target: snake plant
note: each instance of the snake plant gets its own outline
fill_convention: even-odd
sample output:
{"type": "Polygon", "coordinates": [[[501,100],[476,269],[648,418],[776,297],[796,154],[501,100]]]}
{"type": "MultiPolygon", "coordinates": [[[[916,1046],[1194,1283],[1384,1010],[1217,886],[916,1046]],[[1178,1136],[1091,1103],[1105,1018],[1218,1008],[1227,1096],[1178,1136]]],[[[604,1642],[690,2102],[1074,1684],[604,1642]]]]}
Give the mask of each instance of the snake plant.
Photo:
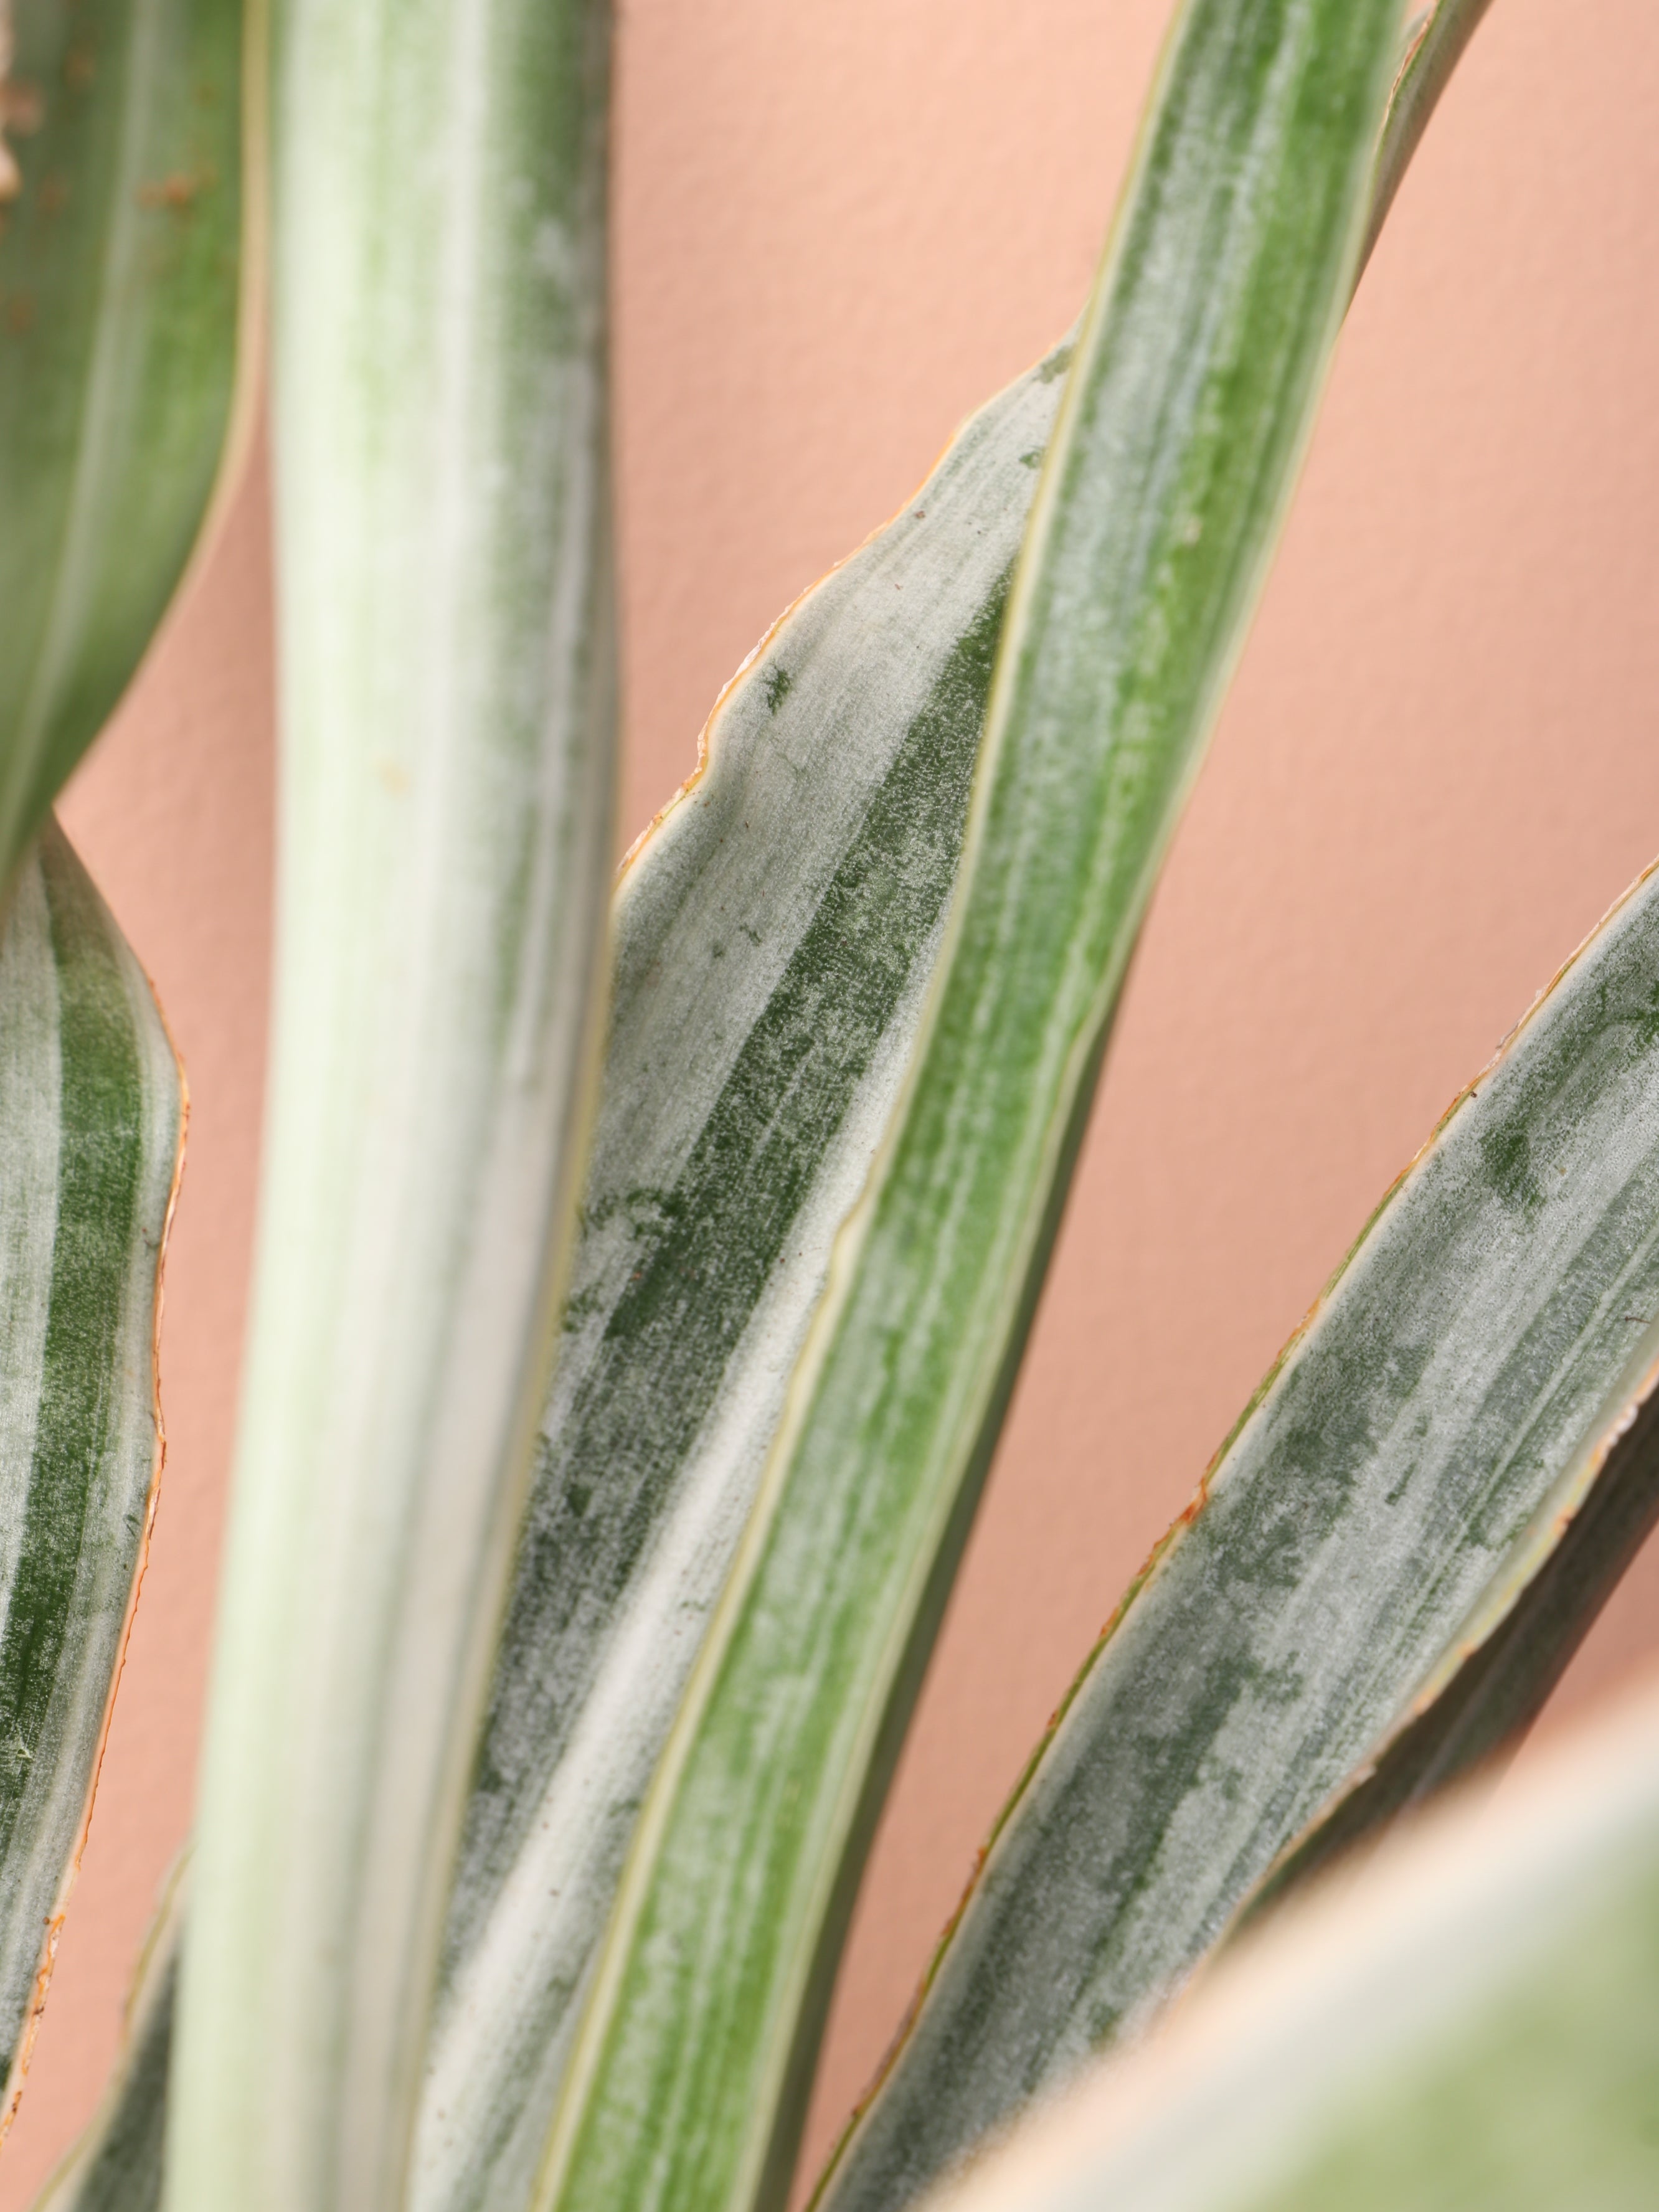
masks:
{"type": "MultiPolygon", "coordinates": [[[[152,1335],[183,1121],[183,1086],[142,972],[46,812],[209,537],[269,334],[283,676],[276,992],[257,1278],[197,1832],[145,1949],[123,2055],[95,2118],[41,2200],[58,2212],[775,2212],[789,2191],[823,2016],[864,1853],[997,1436],[1135,937],[1266,576],[1352,286],[1484,0],[1445,0],[1407,26],[1395,0],[1181,0],[1082,319],[1030,372],[969,419],[905,510],[779,620],[716,705],[697,769],[608,888],[615,737],[605,283],[610,22],[604,0],[12,1],[0,6],[0,1999],[15,2102],[86,1814],[160,1463],[152,1335]]],[[[1170,2002],[1218,1951],[1269,1956],[1307,1879],[1516,1739],[1659,1510],[1659,879],[1644,879],[1572,958],[1387,1195],[1112,1622],[1018,1787],[889,2059],[817,2187],[835,2212],[894,2212],[931,2188],[1231,2206],[1365,2165],[1350,2101],[1254,2096],[1259,2057],[1206,2029],[1217,2087],[1114,2149],[1087,2127],[952,2177],[1092,2066],[1156,2066],[1170,2002]],[[1278,2130],[1253,2197],[1228,2130],[1255,2109],[1278,2130]]],[[[1391,2112],[1486,2063],[1476,2001],[1394,2037],[1391,2112]]],[[[1611,2035],[1631,1996],[1611,1967],[1563,1990],[1541,1936],[1532,1989],[1559,2034],[1611,2035]]],[[[1333,2082],[1377,2048],[1363,1944],[1324,1998],[1333,2082]]],[[[1603,1828],[1509,1881],[1561,1930],[1603,1828]]],[[[1604,1829],[1640,1919],[1652,1790],[1633,1789],[1604,1829]]]]}

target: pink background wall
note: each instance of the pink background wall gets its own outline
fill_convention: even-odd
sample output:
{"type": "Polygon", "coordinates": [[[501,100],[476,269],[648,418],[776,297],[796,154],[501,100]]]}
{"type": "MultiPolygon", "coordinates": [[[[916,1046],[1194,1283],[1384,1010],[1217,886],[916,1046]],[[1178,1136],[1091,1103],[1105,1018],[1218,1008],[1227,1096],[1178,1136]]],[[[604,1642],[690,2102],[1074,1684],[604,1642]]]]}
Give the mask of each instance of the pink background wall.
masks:
{"type": "MultiPolygon", "coordinates": [[[[864,1888],[822,2068],[808,2156],[823,2143],[881,2048],[996,1803],[1094,1632],[1382,1188],[1563,957],[1659,845],[1659,654],[1650,519],[1658,509],[1659,19],[1647,0],[1497,0],[1407,184],[1353,313],[1277,575],[1146,932],[1014,1413],[864,1888]]],[[[1087,283],[1170,0],[626,1],[621,38],[617,318],[628,711],[624,828],[631,836],[693,762],[696,729],[720,684],[783,603],[905,500],[963,412],[1026,365],[1073,316],[1087,283]]],[[[22,2114],[0,2168],[0,2212],[15,2212],[90,2104],[113,2046],[125,1968],[161,1872],[186,1826],[243,1313],[266,1005],[272,721],[265,484],[256,467],[216,554],[67,799],[67,823],[157,982],[192,1079],[191,1157],[168,1276],[163,1378],[171,1451],[155,1541],[83,1870],[22,2114]]],[[[1659,1563],[1639,1564],[1557,1700],[1569,1712],[1639,1662],[1655,1642],[1659,1563]]]]}

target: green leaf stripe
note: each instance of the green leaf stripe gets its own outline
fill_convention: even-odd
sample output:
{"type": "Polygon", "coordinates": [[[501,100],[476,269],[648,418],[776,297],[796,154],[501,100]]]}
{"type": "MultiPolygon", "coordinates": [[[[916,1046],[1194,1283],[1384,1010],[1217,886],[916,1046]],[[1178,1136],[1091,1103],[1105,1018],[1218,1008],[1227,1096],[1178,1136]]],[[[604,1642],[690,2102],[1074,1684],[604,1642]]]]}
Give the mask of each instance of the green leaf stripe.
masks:
{"type": "Polygon", "coordinates": [[[20,191],[0,211],[0,884],[3,884],[81,754],[99,732],[146,649],[197,542],[220,473],[232,416],[241,272],[241,0],[15,0],[9,110],[20,191]]]}
{"type": "Polygon", "coordinates": [[[1635,1438],[1638,1527],[1652,1508],[1651,1425],[1632,1415],[1651,1391],[1659,1351],[1659,878],[1650,875],[1613,913],[1451,1112],[1374,1218],[1097,1649],[1006,1814],[887,2077],[846,2146],[824,2199],[840,2212],[900,2204],[994,2125],[1164,2001],[1334,1790],[1446,1689],[1517,1605],[1549,1589],[1548,1566],[1622,1437],[1635,1438]]]}
{"type": "MultiPolygon", "coordinates": [[[[561,1360],[540,1429],[535,1485],[454,1892],[411,2190],[423,2212],[520,2202],[527,2195],[587,1978],[642,1798],[748,1513],[796,1356],[823,1291],[835,1231],[853,1203],[909,1063],[956,866],[1000,612],[1071,358],[1069,341],[973,417],[902,513],[788,611],[727,690],[704,733],[702,766],[631,859],[615,902],[615,988],[609,1047],[561,1360]]],[[[149,2208],[160,2188],[156,2170],[132,2170],[133,2206],[149,2208]]]]}
{"type": "Polygon", "coordinates": [[[545,2135],[563,2056],[642,1798],[748,1514],[799,1347],[823,1291],[835,1231],[852,1204],[909,1060],[956,867],[1007,581],[1070,354],[1064,346],[971,420],[905,513],[792,609],[721,701],[706,737],[706,765],[630,866],[617,896],[612,1028],[562,1357],[541,1431],[537,1474],[450,1916],[445,1996],[426,2093],[414,2191],[422,2208],[480,2206],[527,2191],[545,2135]]]}
{"type": "Polygon", "coordinates": [[[179,1073],[143,975],[56,824],[50,823],[17,880],[0,962],[0,2040],[10,2072],[5,2114],[13,2112],[81,1844],[148,1530],[160,1462],[154,1348],[160,1264],[180,1158],[184,1111],[179,1073]]]}
{"type": "Polygon", "coordinates": [[[734,1576],[643,1815],[536,2199],[541,2206],[734,2207],[778,2202],[786,2185],[828,1984],[874,1806],[963,1534],[1021,1343],[1112,1006],[1156,871],[1242,635],[1300,456],[1353,264],[1397,26],[1394,7],[1201,0],[1182,11],[1152,118],[1079,345],[1007,617],[945,969],[900,1116],[837,1250],[831,1285],[734,1576]]]}

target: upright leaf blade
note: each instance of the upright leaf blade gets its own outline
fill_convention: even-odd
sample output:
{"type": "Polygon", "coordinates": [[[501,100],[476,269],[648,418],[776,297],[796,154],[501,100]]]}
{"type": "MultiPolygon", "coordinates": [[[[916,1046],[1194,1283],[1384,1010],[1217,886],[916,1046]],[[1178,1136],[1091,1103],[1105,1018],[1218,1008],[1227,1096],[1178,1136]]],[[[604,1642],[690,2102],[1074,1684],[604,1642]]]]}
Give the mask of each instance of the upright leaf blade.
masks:
{"type": "MultiPolygon", "coordinates": [[[[641,842],[618,890],[611,1035],[562,1355],[540,1429],[535,1483],[452,1905],[410,2190],[421,2212],[456,2212],[525,2200],[632,1827],[781,1416],[789,1371],[823,1291],[834,1233],[851,1203],[908,1066],[956,864],[1007,585],[1062,391],[1070,339],[965,423],[941,464],[897,516],[782,617],[716,705],[696,775],[641,842]]],[[[131,2212],[149,2212],[160,2195],[159,2140],[125,2130],[97,2171],[124,2167],[131,2212]]]]}
{"type": "Polygon", "coordinates": [[[3,2122],[14,2114],[82,1842],[115,1684],[149,1534],[160,1461],[155,1352],[161,1261],[182,1155],[183,1093],[178,1066],[143,973],[56,824],[50,823],[18,877],[0,951],[0,2050],[8,2075],[3,2122]]]}
{"type": "Polygon", "coordinates": [[[611,1030],[562,1352],[542,1424],[536,1478],[449,1918],[445,1985],[423,2106],[413,2199],[426,2212],[522,2202],[532,2180],[564,2057],[635,1818],[753,1498],[795,1358],[823,1291],[835,1231],[854,1201],[907,1067],[954,877],[1007,580],[1063,385],[1065,347],[975,416],[905,512],[793,609],[757,651],[710,720],[704,767],[635,859],[617,892],[611,1030]]]}
{"type": "Polygon", "coordinates": [[[12,0],[13,50],[5,107],[19,189],[0,215],[0,885],[9,879],[60,786],[106,720],[146,648],[202,530],[231,422],[240,277],[242,0],[12,0]]]}
{"type": "Polygon", "coordinates": [[[277,23],[274,380],[283,707],[276,1000],[259,1255],[175,2055],[167,2201],[174,2211],[373,2212],[400,2203],[449,1869],[552,1344],[592,1081],[611,818],[612,688],[604,368],[606,14],[597,0],[515,0],[486,11],[461,0],[289,0],[277,23]]]}
{"type": "Polygon", "coordinates": [[[1507,1624],[1558,1603],[1580,1625],[1606,1585],[1563,1591],[1553,1565],[1581,1523],[1595,1547],[1629,1543],[1659,1488],[1647,1402],[1659,1351],[1659,876],[1651,874],[1616,909],[1448,1116],[1376,1216],[1207,1474],[1203,1489],[1126,1599],[1016,1793],[874,2098],[851,2132],[824,2196],[838,2212],[898,2205],[1099,2046],[1139,2025],[1176,1989],[1334,1790],[1339,1803],[1303,1850],[1304,1864],[1364,1807],[1372,1821],[1411,1800],[1411,1788],[1349,1799],[1351,1771],[1380,1758],[1378,1782],[1437,1780],[1437,1746],[1411,1734],[1413,1715],[1440,1716],[1442,1772],[1458,1765],[1458,1729],[1518,1657],[1507,1624]],[[1636,1502],[1599,1486],[1630,1464],[1636,1502]]]}
{"type": "Polygon", "coordinates": [[[1281,515],[1351,276],[1396,26],[1393,6],[1198,3],[1183,10],[1133,184],[1082,337],[1007,620],[943,979],[899,1120],[837,1253],[833,1285],[734,1577],[646,1811],[562,2105],[538,2202],[565,2208],[767,2204],[785,2188],[829,1976],[884,1767],[959,1546],[1018,1353],[1111,1007],[1157,864],[1193,772],[1281,515]]]}

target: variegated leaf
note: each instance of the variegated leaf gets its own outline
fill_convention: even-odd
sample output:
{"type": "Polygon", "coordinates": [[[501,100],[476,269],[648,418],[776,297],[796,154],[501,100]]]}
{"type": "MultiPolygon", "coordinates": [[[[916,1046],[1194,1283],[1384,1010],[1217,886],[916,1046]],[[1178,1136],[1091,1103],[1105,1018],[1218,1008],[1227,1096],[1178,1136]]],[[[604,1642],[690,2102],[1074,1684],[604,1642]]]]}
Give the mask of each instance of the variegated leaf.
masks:
{"type": "MultiPolygon", "coordinates": [[[[954,873],[1006,586],[1062,391],[1069,341],[966,424],[940,465],[896,519],[781,617],[723,696],[704,734],[699,771],[631,858],[614,905],[616,997],[562,1355],[541,1428],[534,1492],[454,1894],[411,2190],[423,2212],[519,2204],[526,2197],[580,2003],[642,1796],[743,1526],[842,1219],[857,1191],[908,1066],[954,873]]],[[[155,2202],[160,2168],[133,2171],[133,2212],[155,2202]]]]}
{"type": "Polygon", "coordinates": [[[161,1257],[181,1160],[185,1097],[179,1069],[143,973],[53,820],[18,872],[0,952],[0,2051],[9,2075],[3,2119],[14,2113],[90,1809],[91,1796],[149,1528],[161,1461],[155,1352],[161,1257]]]}
{"type": "Polygon", "coordinates": [[[1459,1808],[1376,1863],[1292,1910],[1216,1972],[1145,2047],[1107,2065],[1054,2112],[1034,2118],[959,2188],[931,2201],[945,2212],[1626,2212],[1652,2202],[1659,2177],[1653,2096],[1659,2076],[1659,1711],[1650,1696],[1583,1743],[1556,1750],[1529,1778],[1481,1808],[1459,1808]]]}
{"type": "MultiPolygon", "coordinates": [[[[1338,1826],[1359,1826],[1346,1777],[1381,1758],[1385,1777],[1414,1761],[1418,1786],[1438,1778],[1416,1716],[1438,1717],[1442,1766],[1461,1764],[1453,1723],[1529,1653],[1500,1637],[1554,1597],[1583,1627],[1583,1595],[1555,1584],[1563,1540],[1609,1513],[1601,1478],[1620,1470],[1650,1516],[1659,1481],[1649,1401],[1659,1374],[1659,876],[1650,875],[1620,904],[1462,1098],[1392,1193],[1264,1385],[1194,1502],[1118,1612],[1001,1820],[987,1859],[931,1970],[922,2003],[832,2172],[824,2201],[840,2212],[897,2207],[1021,2106],[1149,2015],[1177,1986],[1334,1790],[1338,1826]]],[[[1614,1496],[1610,1523],[1629,1557],[1630,1505],[1614,1496]]]]}
{"type": "Polygon", "coordinates": [[[769,2206],[786,2191],[817,2035],[861,1854],[1006,1398],[1111,1012],[1152,884],[1238,648],[1293,481],[1356,261],[1398,27],[1394,0],[1192,0],[1179,15],[1130,185],[1083,328],[1005,622],[952,915],[915,1063],[865,1192],[846,1225],[738,1558],[647,1802],[564,2085],[535,2203],[563,2212],[769,2206]]]}

